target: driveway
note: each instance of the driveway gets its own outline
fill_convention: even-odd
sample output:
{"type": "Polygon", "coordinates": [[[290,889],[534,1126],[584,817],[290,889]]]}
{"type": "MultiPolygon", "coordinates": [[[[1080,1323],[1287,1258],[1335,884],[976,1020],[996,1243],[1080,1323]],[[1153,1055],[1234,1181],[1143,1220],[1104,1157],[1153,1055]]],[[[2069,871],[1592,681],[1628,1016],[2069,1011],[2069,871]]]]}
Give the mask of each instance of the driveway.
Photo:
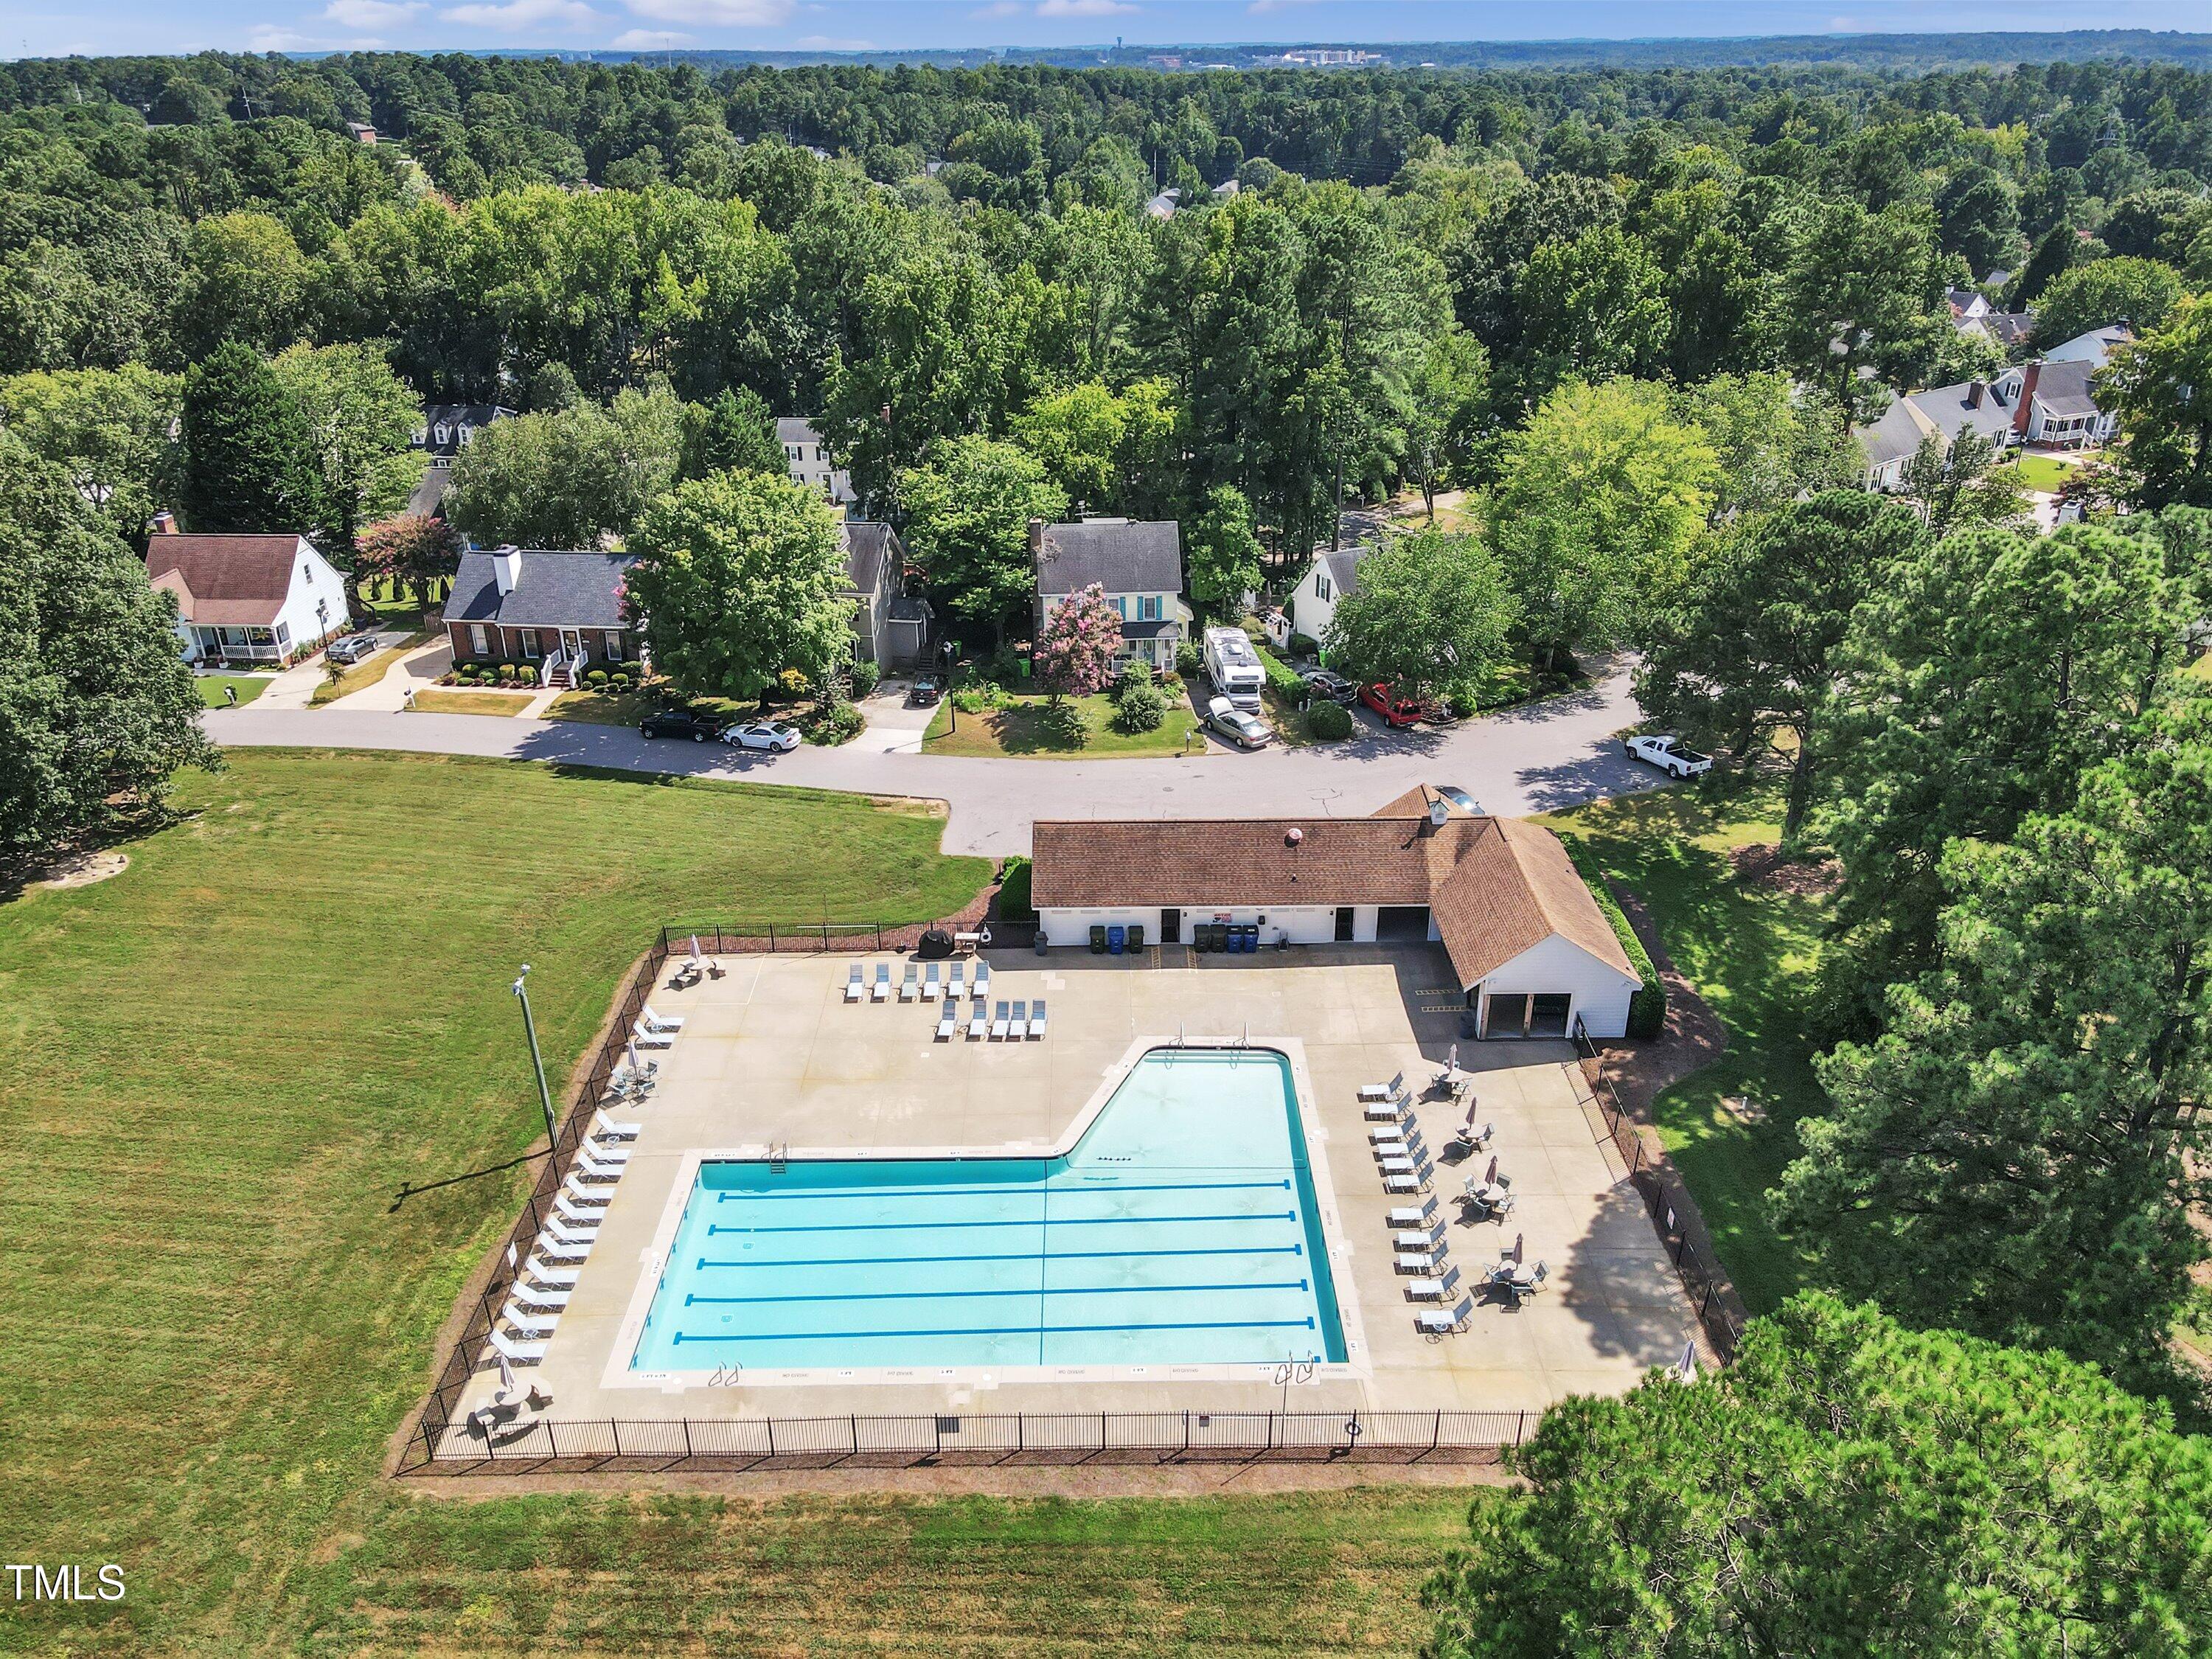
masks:
{"type": "Polygon", "coordinates": [[[1000,855],[1027,852],[1036,818],[1363,817],[1419,782],[1459,785],[1498,814],[1522,816],[1635,791],[1662,781],[1654,770],[1626,759],[1611,735],[1639,720],[1624,660],[1584,690],[1441,731],[1385,732],[1364,721],[1346,743],[1243,753],[1216,749],[1187,757],[1085,761],[957,758],[915,753],[908,731],[831,750],[808,746],[782,756],[641,738],[635,730],[574,722],[348,710],[264,709],[264,702],[207,714],[206,730],[222,745],[352,748],[485,756],[644,772],[743,779],[872,794],[943,799],[951,810],[943,846],[947,852],[1000,855]]]}

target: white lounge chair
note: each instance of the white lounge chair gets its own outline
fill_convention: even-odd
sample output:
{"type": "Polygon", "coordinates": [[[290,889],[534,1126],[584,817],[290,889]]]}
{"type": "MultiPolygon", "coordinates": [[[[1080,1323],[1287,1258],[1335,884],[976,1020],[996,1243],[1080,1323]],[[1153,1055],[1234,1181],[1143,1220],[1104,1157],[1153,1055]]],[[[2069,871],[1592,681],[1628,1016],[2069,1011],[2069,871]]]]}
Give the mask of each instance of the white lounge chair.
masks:
{"type": "Polygon", "coordinates": [[[1401,1206],[1391,1209],[1385,1218],[1392,1228],[1430,1225],[1437,1219],[1439,1204],[1432,1195],[1418,1206],[1401,1206]]]}
{"type": "Polygon", "coordinates": [[[573,1170],[562,1187],[562,1194],[576,1204],[592,1206],[603,1206],[611,1200],[611,1193],[604,1186],[594,1186],[585,1181],[580,1174],[573,1170]]]}
{"type": "Polygon", "coordinates": [[[1376,1148],[1382,1171],[1387,1174],[1400,1174],[1410,1172],[1418,1164],[1428,1161],[1428,1155],[1425,1146],[1417,1138],[1394,1151],[1388,1144],[1376,1148]]]}
{"type": "Polygon", "coordinates": [[[529,1277],[539,1283],[555,1289],[573,1289],[580,1278],[580,1270],[574,1267],[554,1265],[533,1255],[526,1265],[525,1271],[529,1277]]]}
{"type": "Polygon", "coordinates": [[[1413,1249],[1400,1248],[1395,1256],[1395,1265],[1398,1272],[1432,1275],[1444,1259],[1444,1230],[1440,1223],[1431,1236],[1415,1235],[1416,1243],[1413,1249]]]}
{"type": "Polygon", "coordinates": [[[938,963],[933,961],[927,964],[921,989],[921,1000],[927,1002],[933,1002],[939,999],[941,989],[940,970],[938,963]]]}
{"type": "Polygon", "coordinates": [[[844,994],[844,1000],[848,1003],[861,1001],[866,997],[863,965],[856,962],[851,964],[844,994]]]}
{"type": "Polygon", "coordinates": [[[989,1024],[986,1005],[979,1000],[974,1004],[966,1034],[969,1040],[981,1040],[986,1036],[989,1024]]]}
{"type": "MultiPolygon", "coordinates": [[[[1394,1232],[1393,1243],[1395,1248],[1403,1250],[1432,1250],[1442,1246],[1445,1237],[1445,1225],[1440,1219],[1425,1227],[1416,1227],[1394,1232]]],[[[1434,1204],[1432,1200],[1428,1207],[1433,1212],[1434,1204]]]]}
{"type": "Polygon", "coordinates": [[[963,964],[955,961],[949,967],[945,996],[948,1000],[957,1001],[963,999],[966,993],[963,964]]]}
{"type": "Polygon", "coordinates": [[[1404,1085],[1404,1073],[1401,1069],[1388,1083],[1363,1085],[1358,1091],[1361,1101],[1382,1100],[1401,1092],[1404,1085]]]}
{"type": "Polygon", "coordinates": [[[959,1022],[958,1011],[951,1001],[947,1000],[943,1006],[935,1030],[935,1036],[937,1041],[949,1041],[956,1035],[959,1022]]]}
{"type": "Polygon", "coordinates": [[[553,1207],[555,1214],[571,1225],[581,1227],[597,1227],[605,1218],[605,1209],[579,1202],[565,1188],[556,1194],[553,1207]]]}
{"type": "Polygon", "coordinates": [[[524,1338],[541,1340],[550,1337],[558,1322],[559,1313],[532,1314],[521,1308],[511,1298],[501,1310],[501,1316],[512,1328],[524,1338]]]}
{"type": "Polygon", "coordinates": [[[1047,1034],[1047,1008],[1045,1000],[1041,998],[1033,1002],[1027,1033],[1028,1037],[1033,1039],[1042,1039],[1047,1034]]]}
{"type": "Polygon", "coordinates": [[[1402,1119],[1410,1103],[1409,1097],[1402,1096],[1367,1103],[1363,1109],[1364,1119],[1370,1123],[1398,1121],[1402,1119]]]}
{"type": "Polygon", "coordinates": [[[506,1358],[512,1364],[535,1364],[542,1360],[547,1346],[544,1340],[527,1341],[511,1340],[495,1328],[489,1334],[487,1354],[506,1358]]]}
{"type": "Polygon", "coordinates": [[[1370,1143],[1404,1139],[1408,1133],[1418,1127],[1410,1118],[1377,1126],[1370,1129],[1370,1143]]]}
{"type": "Polygon", "coordinates": [[[1472,1321],[1474,1306],[1473,1297],[1463,1297],[1456,1305],[1449,1310],[1437,1309],[1416,1310],[1417,1329],[1425,1334],[1450,1334],[1466,1330],[1472,1321]]]}
{"type": "Polygon", "coordinates": [[[672,1034],[648,1030],[641,1023],[634,1027],[631,1040],[639,1048],[672,1048],[675,1039],[672,1034]]]}
{"type": "Polygon", "coordinates": [[[587,1258],[592,1242],[567,1243],[553,1236],[549,1230],[542,1230],[534,1242],[533,1258],[550,1262],[574,1265],[587,1258]]]}
{"type": "Polygon", "coordinates": [[[871,1000],[878,1002],[889,1000],[891,994],[891,982],[888,963],[878,963],[877,968],[871,1000]]]}
{"type": "Polygon", "coordinates": [[[518,1304],[526,1308],[544,1311],[557,1311],[564,1310],[574,1292],[568,1290],[551,1290],[527,1285],[517,1280],[509,1289],[510,1305],[518,1304]]]}
{"type": "Polygon", "coordinates": [[[580,1228],[572,1227],[556,1217],[548,1219],[538,1236],[542,1243],[549,1240],[561,1246],[580,1249],[587,1251],[596,1240],[597,1230],[596,1225],[580,1228]]]}
{"type": "Polygon", "coordinates": [[[915,963],[910,961],[905,963],[903,975],[898,988],[898,1001],[909,1002],[915,1000],[919,990],[919,969],[915,963]]]}
{"type": "Polygon", "coordinates": [[[1393,1193],[1425,1193],[1430,1190],[1433,1177],[1433,1166],[1425,1159],[1412,1174],[1398,1172],[1385,1172],[1385,1189],[1393,1193]]]}
{"type": "Polygon", "coordinates": [[[621,1121],[610,1118],[603,1109],[594,1109],[593,1131],[596,1137],[603,1140],[624,1140],[635,1139],[641,1133],[641,1124],[633,1121],[621,1121]]]}
{"type": "Polygon", "coordinates": [[[1002,1000],[997,1002],[995,1015],[990,1023],[989,1036],[993,1040],[1004,1039],[1008,1030],[1009,1012],[1007,1001],[1002,1000]]]}
{"type": "Polygon", "coordinates": [[[629,1155],[626,1149],[613,1149],[604,1158],[594,1156],[592,1148],[588,1145],[580,1148],[572,1167],[572,1173],[580,1170],[591,1179],[601,1181],[617,1181],[627,1168],[629,1155]]]}
{"type": "Polygon", "coordinates": [[[1028,1006],[1026,1001],[1018,1000],[1013,1002],[1008,1028],[1008,1040],[1019,1041],[1025,1037],[1028,1021],[1028,1006]]]}
{"type": "Polygon", "coordinates": [[[986,1001],[989,996],[991,978],[991,970],[988,963],[979,961],[976,965],[972,990],[973,999],[978,1002],[986,1001]]]}
{"type": "Polygon", "coordinates": [[[1407,1281],[1405,1288],[1409,1300],[1442,1302],[1449,1298],[1457,1289],[1461,1282],[1461,1274],[1457,1267],[1448,1267],[1441,1277],[1416,1279],[1407,1281]]]}
{"type": "Polygon", "coordinates": [[[672,1033],[680,1031],[685,1024],[685,1017],[659,1015],[647,1004],[641,1010],[640,1023],[648,1030],[672,1033]]]}

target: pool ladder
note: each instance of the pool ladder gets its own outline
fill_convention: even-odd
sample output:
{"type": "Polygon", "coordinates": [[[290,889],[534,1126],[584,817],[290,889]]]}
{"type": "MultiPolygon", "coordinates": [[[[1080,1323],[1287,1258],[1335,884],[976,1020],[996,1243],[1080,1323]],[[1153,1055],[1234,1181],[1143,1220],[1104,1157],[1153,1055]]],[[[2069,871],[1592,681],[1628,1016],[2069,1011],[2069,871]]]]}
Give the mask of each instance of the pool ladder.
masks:
{"type": "Polygon", "coordinates": [[[779,1176],[786,1174],[788,1155],[788,1143],[779,1146],[772,1146],[769,1151],[769,1173],[779,1176]]]}

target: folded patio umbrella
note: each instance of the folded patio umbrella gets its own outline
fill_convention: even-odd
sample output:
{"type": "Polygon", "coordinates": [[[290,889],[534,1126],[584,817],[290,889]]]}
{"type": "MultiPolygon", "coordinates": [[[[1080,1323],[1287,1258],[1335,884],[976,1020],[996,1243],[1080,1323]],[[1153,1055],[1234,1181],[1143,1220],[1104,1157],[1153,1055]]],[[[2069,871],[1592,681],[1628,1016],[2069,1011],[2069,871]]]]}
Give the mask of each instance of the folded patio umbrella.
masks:
{"type": "Polygon", "coordinates": [[[701,953],[696,933],[690,935],[690,959],[696,963],[701,958],[701,953]]]}
{"type": "Polygon", "coordinates": [[[1699,1369],[1695,1340],[1692,1337],[1686,1341],[1685,1349],[1673,1372],[1679,1382],[1687,1382],[1694,1381],[1698,1376],[1699,1369]]]}
{"type": "Polygon", "coordinates": [[[625,1053],[630,1075],[633,1079],[641,1075],[642,1070],[635,1041],[633,1038],[625,1043],[625,1053]]]}
{"type": "Polygon", "coordinates": [[[1524,1235],[1516,1232],[1516,1241],[1512,1253],[1513,1262],[1516,1267],[1523,1264],[1524,1235]]]}
{"type": "Polygon", "coordinates": [[[1497,1182],[1498,1160],[1498,1156],[1494,1153],[1490,1161],[1485,1178],[1485,1185],[1493,1185],[1497,1182]]]}
{"type": "Polygon", "coordinates": [[[517,1380],[510,1363],[505,1354],[498,1356],[498,1370],[500,1381],[500,1393],[504,1395],[512,1395],[517,1387],[517,1380]]]}

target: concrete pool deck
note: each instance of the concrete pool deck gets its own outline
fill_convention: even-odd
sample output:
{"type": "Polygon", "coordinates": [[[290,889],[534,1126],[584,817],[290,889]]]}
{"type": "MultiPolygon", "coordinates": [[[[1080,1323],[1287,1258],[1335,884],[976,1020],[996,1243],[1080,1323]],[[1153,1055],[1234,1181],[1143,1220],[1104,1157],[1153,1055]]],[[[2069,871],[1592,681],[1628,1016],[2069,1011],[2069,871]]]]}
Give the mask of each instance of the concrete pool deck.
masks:
{"type": "MultiPolygon", "coordinates": [[[[1545,1041],[1458,1044],[1519,1203],[1506,1224],[1464,1222],[1452,1201],[1470,1167],[1440,1162],[1434,1189],[1448,1219],[1449,1255],[1473,1289],[1519,1231],[1528,1258],[1548,1263],[1548,1286],[1519,1310],[1479,1299],[1470,1329],[1440,1340],[1420,1335],[1394,1261],[1384,1212],[1417,1200],[1384,1193],[1356,1091],[1402,1070],[1418,1089],[1456,1039],[1462,999],[1436,946],[1332,945],[1249,957],[1197,957],[1173,945],[1134,957],[994,952],[991,1001],[1048,1000],[1049,1036],[1023,1042],[934,1040],[939,1004],[843,1000],[850,962],[902,963],[893,956],[731,956],[719,961],[726,974],[684,992],[656,990],[653,1006],[686,1022],[659,1060],[659,1085],[645,1103],[612,1110],[643,1127],[543,1362],[518,1373],[554,1397],[547,1416],[559,1421],[972,1413],[1202,1411],[1536,1411],[1571,1393],[1619,1392],[1680,1355],[1697,1325],[1638,1197],[1577,1094],[1568,1044],[1545,1041]],[[626,1375],[642,1273],[657,1271],[654,1245],[704,1151],[783,1146],[818,1151],[971,1147],[1036,1149],[1060,1139],[1136,1043],[1242,1037],[1294,1040],[1319,1127],[1308,1135],[1316,1186],[1340,1234],[1337,1287],[1347,1328],[1364,1334],[1358,1363],[1286,1389],[1267,1376],[1117,1376],[1077,1379],[856,1370],[849,1382],[641,1381],[626,1375]]],[[[1415,1107],[1432,1148],[1444,1149],[1453,1130],[1448,1102],[1415,1107]]],[[[489,1398],[495,1374],[480,1370],[455,1418],[489,1398]]]]}

